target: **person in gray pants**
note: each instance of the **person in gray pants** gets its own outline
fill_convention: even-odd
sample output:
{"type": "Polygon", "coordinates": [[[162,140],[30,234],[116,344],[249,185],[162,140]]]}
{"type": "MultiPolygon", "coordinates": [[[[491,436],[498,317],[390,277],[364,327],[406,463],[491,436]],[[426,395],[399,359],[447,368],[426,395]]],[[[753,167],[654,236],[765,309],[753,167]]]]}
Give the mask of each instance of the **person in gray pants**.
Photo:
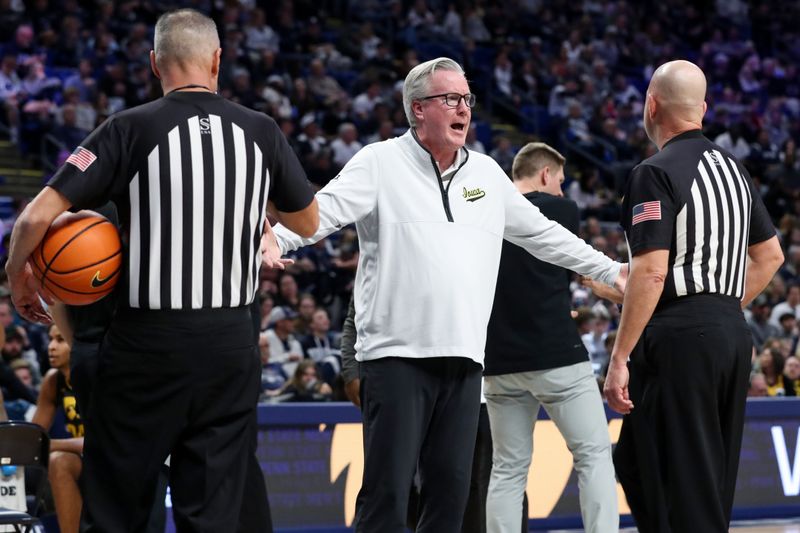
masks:
{"type": "MultiPolygon", "coordinates": [[[[493,444],[493,462],[487,500],[487,532],[492,533],[516,533],[519,529],[519,520],[533,449],[533,430],[541,404],[564,437],[573,456],[579,482],[581,511],[585,530],[590,533],[618,532],[619,522],[615,476],[607,424],[599,389],[587,353],[570,314],[571,301],[569,289],[570,272],[560,267],[540,261],[515,245],[504,241],[494,304],[488,330],[485,360],[485,391],[493,444]]],[[[561,184],[564,179],[564,157],[545,143],[529,143],[516,155],[512,169],[513,181],[519,191],[546,216],[577,234],[579,224],[578,205],[562,197],[561,184]]]]}

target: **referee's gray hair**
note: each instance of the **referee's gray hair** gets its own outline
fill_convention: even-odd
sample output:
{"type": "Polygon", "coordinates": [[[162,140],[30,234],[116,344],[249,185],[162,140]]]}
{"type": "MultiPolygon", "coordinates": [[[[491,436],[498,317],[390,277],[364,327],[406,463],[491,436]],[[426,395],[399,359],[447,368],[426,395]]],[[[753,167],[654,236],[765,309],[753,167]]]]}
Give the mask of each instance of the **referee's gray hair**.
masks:
{"type": "Polygon", "coordinates": [[[403,86],[403,103],[406,116],[410,126],[415,128],[416,122],[412,109],[412,102],[428,96],[429,84],[430,78],[436,70],[454,71],[464,75],[464,70],[457,62],[449,58],[444,57],[440,57],[420,64],[414,67],[408,74],[405,79],[403,86]]]}
{"type": "Polygon", "coordinates": [[[220,46],[219,36],[215,22],[209,17],[193,9],[186,8],[168,12],[159,17],[155,26],[154,49],[157,65],[161,66],[166,61],[182,66],[199,61],[207,61],[220,46]]]}

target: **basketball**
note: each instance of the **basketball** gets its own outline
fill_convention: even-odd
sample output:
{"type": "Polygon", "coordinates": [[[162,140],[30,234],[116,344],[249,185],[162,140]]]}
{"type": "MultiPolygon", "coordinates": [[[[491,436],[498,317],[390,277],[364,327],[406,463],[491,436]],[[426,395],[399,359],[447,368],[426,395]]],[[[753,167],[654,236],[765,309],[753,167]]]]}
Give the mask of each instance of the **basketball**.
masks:
{"type": "Polygon", "coordinates": [[[55,219],[39,246],[30,257],[33,272],[44,288],[58,300],[69,305],[85,305],[95,302],[110,293],[118,281],[122,262],[121,243],[117,227],[106,218],[96,212],[86,210],[76,213],[64,213],[55,219]]]}

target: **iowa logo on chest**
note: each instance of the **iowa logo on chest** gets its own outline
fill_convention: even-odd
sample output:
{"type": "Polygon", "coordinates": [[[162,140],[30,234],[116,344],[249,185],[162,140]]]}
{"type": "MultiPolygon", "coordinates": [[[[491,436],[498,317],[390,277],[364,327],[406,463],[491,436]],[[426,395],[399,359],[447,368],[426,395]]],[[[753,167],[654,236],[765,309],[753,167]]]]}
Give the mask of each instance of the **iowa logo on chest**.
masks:
{"type": "Polygon", "coordinates": [[[481,188],[467,189],[465,186],[463,189],[463,198],[469,202],[473,202],[482,198],[487,194],[481,188]]]}

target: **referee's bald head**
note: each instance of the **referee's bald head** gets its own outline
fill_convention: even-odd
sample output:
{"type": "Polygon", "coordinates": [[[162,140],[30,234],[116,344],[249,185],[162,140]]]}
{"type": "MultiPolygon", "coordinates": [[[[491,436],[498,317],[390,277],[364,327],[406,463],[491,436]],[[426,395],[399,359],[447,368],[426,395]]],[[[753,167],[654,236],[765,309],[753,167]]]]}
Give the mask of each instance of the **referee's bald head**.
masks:
{"type": "Polygon", "coordinates": [[[705,97],[707,85],[705,75],[697,65],[685,60],[675,60],[662,65],[653,73],[648,91],[654,93],[663,105],[683,107],[702,107],[705,97]]]}
{"type": "Polygon", "coordinates": [[[155,27],[154,48],[156,65],[161,69],[166,69],[176,67],[182,70],[186,70],[192,66],[204,68],[211,64],[220,45],[220,41],[215,22],[209,17],[193,9],[181,9],[164,13],[158,20],[155,27]]]}
{"type": "Polygon", "coordinates": [[[669,61],[657,68],[652,77],[647,92],[644,116],[645,128],[650,138],[660,146],[657,138],[679,131],[701,127],[706,108],[705,98],[707,85],[706,78],[703,72],[697,65],[685,60],[669,61]]]}

